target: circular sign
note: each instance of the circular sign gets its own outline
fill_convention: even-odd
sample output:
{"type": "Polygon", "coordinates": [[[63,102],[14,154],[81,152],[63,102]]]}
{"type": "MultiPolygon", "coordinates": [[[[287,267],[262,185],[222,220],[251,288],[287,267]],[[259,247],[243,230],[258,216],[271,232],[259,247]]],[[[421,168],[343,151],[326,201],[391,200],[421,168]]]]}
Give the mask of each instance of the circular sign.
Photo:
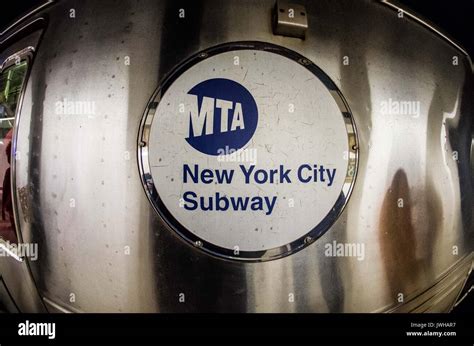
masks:
{"type": "Polygon", "coordinates": [[[154,207],[163,219],[177,234],[197,247],[214,255],[237,260],[257,261],[273,259],[288,255],[308,245],[328,230],[340,214],[348,199],[355,177],[357,165],[357,139],[351,114],[341,94],[331,80],[311,61],[290,50],[265,43],[239,43],[219,46],[200,53],[177,68],[158,90],[143,119],[140,131],[139,162],[145,189],[154,207]]]}

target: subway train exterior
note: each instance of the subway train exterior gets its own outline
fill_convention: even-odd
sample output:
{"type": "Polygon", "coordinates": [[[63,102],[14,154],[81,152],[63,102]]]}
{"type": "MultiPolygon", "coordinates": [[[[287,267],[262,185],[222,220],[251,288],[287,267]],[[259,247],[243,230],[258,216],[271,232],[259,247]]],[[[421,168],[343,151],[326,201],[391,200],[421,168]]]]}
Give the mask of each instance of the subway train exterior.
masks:
{"type": "Polygon", "coordinates": [[[449,312],[470,288],[474,245],[473,208],[473,65],[466,51],[436,27],[392,1],[230,1],[66,0],[45,2],[3,31],[0,36],[0,79],[2,211],[0,234],[0,299],[3,310],[11,312],[449,312]]]}

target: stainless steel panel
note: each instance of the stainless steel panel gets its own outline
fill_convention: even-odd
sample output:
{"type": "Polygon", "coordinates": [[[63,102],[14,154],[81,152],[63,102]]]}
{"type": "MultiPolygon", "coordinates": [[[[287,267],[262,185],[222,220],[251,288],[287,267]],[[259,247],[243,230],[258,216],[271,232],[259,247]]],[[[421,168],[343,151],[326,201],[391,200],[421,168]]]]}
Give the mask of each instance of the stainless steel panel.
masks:
{"type": "Polygon", "coordinates": [[[304,1],[309,24],[305,40],[272,35],[271,12],[275,1],[120,1],[87,1],[63,1],[46,9],[50,21],[34,63],[23,104],[18,137],[17,186],[28,192],[28,208],[20,212],[22,239],[40,244],[40,259],[30,265],[42,296],[58,305],[77,311],[100,312],[200,311],[297,312],[381,311],[394,306],[402,293],[407,302],[413,293],[431,287],[453,264],[473,252],[473,196],[470,155],[473,106],[472,67],[466,55],[440,36],[407,16],[400,18],[392,7],[369,1],[304,1]],[[165,76],[180,62],[199,51],[221,43],[244,40],[269,42],[289,48],[315,62],[338,86],[350,106],[358,129],[360,151],[357,181],[346,209],[331,229],[315,243],[290,257],[262,263],[236,263],[212,258],[181,242],[154,213],[140,182],[136,155],[138,128],[148,100],[165,76]],[[365,259],[325,256],[325,243],[365,243],[365,259]],[[390,100],[420,102],[418,116],[382,114],[381,104],[390,100]],[[59,114],[54,107],[58,101],[89,102],[90,110],[81,114],[59,114]],[[185,18],[179,18],[179,9],[185,9],[185,18]],[[459,65],[453,65],[453,56],[458,56],[459,65]],[[70,17],[71,9],[75,9],[75,18],[70,17]]]}

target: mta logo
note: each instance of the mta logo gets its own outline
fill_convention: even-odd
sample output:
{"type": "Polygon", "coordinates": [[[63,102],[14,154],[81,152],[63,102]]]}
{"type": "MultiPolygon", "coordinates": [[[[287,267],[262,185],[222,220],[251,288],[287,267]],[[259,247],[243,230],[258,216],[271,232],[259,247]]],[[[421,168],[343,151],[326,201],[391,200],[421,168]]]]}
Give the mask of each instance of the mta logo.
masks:
{"type": "Polygon", "coordinates": [[[218,78],[204,81],[193,87],[188,93],[188,100],[185,111],[189,119],[188,135],[186,141],[196,150],[209,155],[219,155],[224,148],[237,150],[245,146],[251,139],[256,129],[258,121],[258,112],[256,103],[253,97],[247,89],[237,82],[227,79],[218,78]]]}

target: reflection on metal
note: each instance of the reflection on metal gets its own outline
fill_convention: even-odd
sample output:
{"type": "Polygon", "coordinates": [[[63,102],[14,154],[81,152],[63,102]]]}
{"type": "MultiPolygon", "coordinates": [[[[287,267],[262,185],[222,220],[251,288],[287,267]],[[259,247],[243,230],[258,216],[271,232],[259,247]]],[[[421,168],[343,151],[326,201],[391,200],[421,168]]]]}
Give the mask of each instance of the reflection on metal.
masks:
{"type": "Polygon", "coordinates": [[[0,66],[0,70],[2,70],[14,64],[18,64],[21,61],[26,57],[31,56],[34,52],[34,47],[30,46],[27,47],[6,58],[0,66]]]}
{"type": "Polygon", "coordinates": [[[459,297],[454,306],[455,309],[473,290],[474,292],[474,270],[473,272],[474,267],[474,263],[473,261],[473,265],[470,270],[467,277],[464,287],[459,295],[459,297]]]}
{"type": "Polygon", "coordinates": [[[308,28],[307,12],[305,6],[297,4],[288,3],[285,1],[277,1],[273,10],[273,32],[277,35],[300,38],[304,39],[308,28]]]}
{"type": "MultiPolygon", "coordinates": [[[[34,281],[29,265],[29,256],[33,255],[29,250],[37,248],[37,244],[24,244],[19,227],[21,223],[18,219],[18,205],[16,189],[16,175],[15,164],[21,157],[21,153],[17,148],[16,140],[20,114],[25,93],[25,87],[33,56],[41,31],[34,32],[30,29],[39,28],[38,24],[45,23],[44,19],[37,18],[16,27],[12,32],[6,33],[0,37],[0,59],[4,71],[22,66],[26,68],[21,72],[23,81],[17,87],[19,94],[15,101],[16,105],[13,111],[15,117],[13,126],[6,137],[11,145],[11,151],[5,150],[6,157],[11,153],[10,166],[10,189],[12,193],[13,210],[10,217],[11,229],[9,243],[4,244],[11,252],[3,251],[4,256],[0,260],[0,274],[5,285],[13,287],[8,296],[0,296],[3,303],[15,306],[17,311],[33,311],[42,312],[46,311],[34,281]],[[13,36],[17,38],[9,41],[13,36]],[[5,42],[9,42],[7,47],[5,42]]],[[[2,195],[6,193],[4,184],[2,195]]]]}
{"type": "MultiPolygon", "coordinates": [[[[16,161],[17,219],[24,243],[38,243],[39,260],[19,262],[11,257],[0,258],[0,272],[21,311],[55,310],[50,303],[43,304],[44,296],[67,311],[102,312],[322,312],[422,311],[450,311],[472,264],[473,236],[471,150],[473,108],[473,79],[468,55],[436,32],[411,20],[401,24],[394,8],[370,1],[302,1],[312,22],[307,28],[304,41],[275,35],[268,20],[275,0],[205,1],[177,5],[175,0],[123,0],[118,7],[113,0],[83,1],[64,0],[35,13],[29,21],[46,15],[49,21],[40,46],[36,46],[39,37],[12,39],[19,25],[4,33],[13,46],[1,46],[0,61],[28,46],[35,46],[35,58],[22,99],[16,141],[20,159],[16,161]],[[137,139],[143,114],[156,89],[180,63],[209,48],[241,41],[257,41],[282,46],[306,58],[301,63],[313,62],[333,81],[344,96],[357,128],[357,143],[353,140],[353,149],[359,151],[357,178],[346,207],[324,235],[294,254],[277,260],[250,263],[213,257],[177,237],[149,203],[140,178],[137,139]],[[95,102],[95,114],[57,114],[54,104],[65,99],[74,102],[95,102]],[[325,255],[327,245],[334,244],[364,244],[364,258],[325,255]],[[420,103],[418,114],[383,113],[381,103],[390,101],[420,103]],[[88,20],[71,20],[65,15],[73,7],[88,20]],[[452,56],[459,55],[459,65],[452,65],[452,56]],[[180,6],[185,6],[185,18],[179,18],[180,6]],[[402,293],[406,306],[397,299],[402,293]],[[185,303],[178,301],[181,294],[185,295],[185,303]],[[438,299],[428,299],[436,291],[438,299]],[[41,299],[32,299],[37,291],[41,299]]],[[[146,143],[140,143],[142,155],[146,155],[146,143]]]]}
{"type": "Polygon", "coordinates": [[[462,259],[447,270],[445,274],[431,287],[425,290],[420,290],[419,292],[415,292],[405,299],[404,303],[386,311],[387,312],[405,313],[410,312],[416,313],[431,312],[444,312],[449,310],[459,294],[465,282],[473,264],[473,255],[471,254],[462,259]]]}
{"type": "Polygon", "coordinates": [[[71,309],[71,307],[65,308],[60,304],[57,303],[51,299],[46,297],[43,297],[43,301],[46,306],[47,306],[48,312],[53,313],[82,313],[82,311],[71,309]]]}
{"type": "Polygon", "coordinates": [[[27,189],[28,189],[25,185],[24,187],[18,188],[17,191],[19,202],[19,204],[21,208],[21,214],[22,212],[24,222],[26,223],[30,222],[31,217],[30,216],[30,208],[28,202],[28,193],[27,189]]]}

